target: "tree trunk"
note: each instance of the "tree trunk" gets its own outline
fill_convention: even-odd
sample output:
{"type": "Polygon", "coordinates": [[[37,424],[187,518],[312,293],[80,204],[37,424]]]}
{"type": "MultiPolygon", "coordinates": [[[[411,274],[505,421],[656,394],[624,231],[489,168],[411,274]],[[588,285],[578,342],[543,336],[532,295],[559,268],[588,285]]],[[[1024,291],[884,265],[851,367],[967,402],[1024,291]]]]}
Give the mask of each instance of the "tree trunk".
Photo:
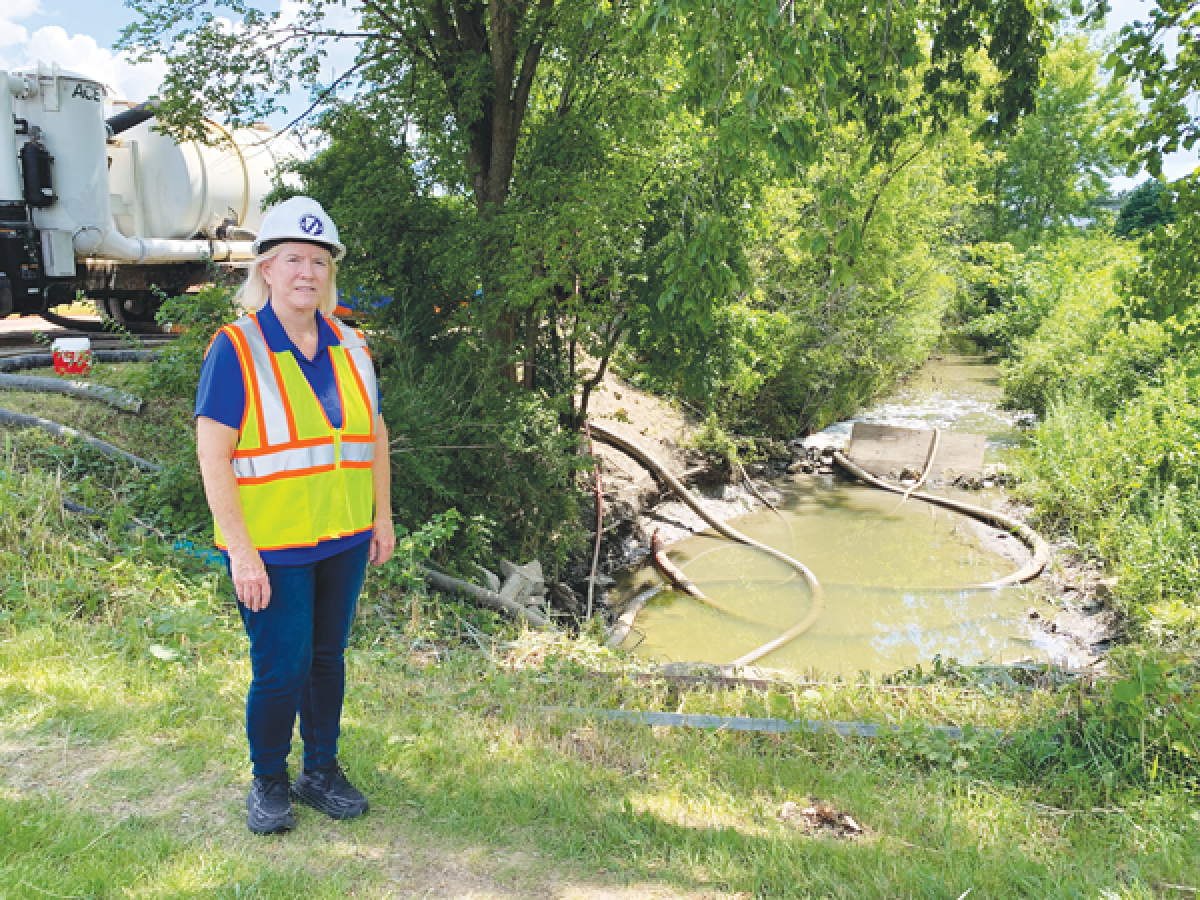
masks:
{"type": "Polygon", "coordinates": [[[508,252],[492,225],[509,198],[518,141],[531,90],[548,32],[554,27],[552,16],[557,0],[492,0],[488,3],[435,0],[428,6],[429,56],[444,85],[456,116],[468,135],[466,163],[481,229],[480,265],[484,299],[485,338],[500,357],[505,378],[516,383],[516,367],[512,360],[517,324],[516,316],[506,309],[497,278],[508,252]],[[463,84],[482,61],[489,75],[486,95],[476,109],[463,94],[463,84]]]}

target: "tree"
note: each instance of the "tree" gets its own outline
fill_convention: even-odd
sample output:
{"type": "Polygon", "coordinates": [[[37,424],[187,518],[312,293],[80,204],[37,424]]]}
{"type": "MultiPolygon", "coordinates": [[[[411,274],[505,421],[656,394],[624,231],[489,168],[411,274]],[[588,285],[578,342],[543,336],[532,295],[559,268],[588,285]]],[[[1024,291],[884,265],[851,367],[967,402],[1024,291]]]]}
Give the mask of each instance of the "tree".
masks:
{"type": "Polygon", "coordinates": [[[1169,224],[1174,221],[1174,211],[1166,208],[1166,187],[1159,179],[1151,178],[1143,182],[1127,196],[1121,207],[1114,228],[1114,233],[1122,237],[1142,236],[1160,226],[1169,224]]]}
{"type": "MultiPolygon", "coordinates": [[[[511,216],[517,175],[524,169],[535,186],[541,161],[570,155],[554,141],[606,136],[620,117],[569,121],[581,98],[617,97],[635,84],[673,102],[675,121],[705,131],[702,141],[689,141],[687,189],[659,192],[656,220],[669,226],[655,246],[652,303],[676,320],[709,321],[713,303],[738,289],[746,205],[760,195],[772,170],[791,172],[818,159],[823,135],[844,124],[859,124],[874,158],[887,161],[907,135],[944,128],[981,88],[970,59],[985,50],[1000,74],[985,98],[989,130],[1006,129],[1032,108],[1040,63],[1058,12],[1054,3],[1025,0],[924,0],[920,2],[821,0],[804,8],[776,0],[628,0],[600,3],[584,0],[359,0],[348,23],[342,0],[309,0],[279,13],[263,13],[245,0],[129,0],[142,19],[124,31],[122,46],[146,56],[161,55],[169,64],[160,115],[177,130],[199,134],[201,117],[210,110],[235,122],[260,118],[276,108],[275,95],[301,84],[311,88],[314,109],[346,92],[364,111],[388,107],[415,131],[417,164],[435,173],[446,189],[469,195],[476,213],[473,268],[482,286],[486,336],[497,352],[510,360],[519,349],[519,323],[532,307],[528,292],[512,291],[561,248],[547,243],[529,254],[520,248],[519,223],[538,213],[522,205],[523,218],[511,216]],[[355,64],[332,81],[320,82],[321,64],[335,44],[356,42],[355,64]],[[673,53],[677,63],[658,68],[673,53]],[[531,263],[522,273],[513,260],[531,263]]],[[[567,295],[586,297],[567,278],[567,295]]],[[[842,240],[856,243],[862,236],[852,228],[842,240]]]]}
{"type": "MultiPolygon", "coordinates": [[[[1200,138],[1200,116],[1195,111],[1195,98],[1200,88],[1200,0],[1157,0],[1147,19],[1125,27],[1109,62],[1118,74],[1134,76],[1140,84],[1143,98],[1148,104],[1128,141],[1136,162],[1143,163],[1154,177],[1161,176],[1163,155],[1181,149],[1191,149],[1200,138]],[[1177,48],[1172,59],[1168,52],[1169,43],[1177,48]]],[[[1167,186],[1163,209],[1175,217],[1173,223],[1153,229],[1142,238],[1142,263],[1124,279],[1124,291],[1132,316],[1169,323],[1180,338],[1191,343],[1200,337],[1200,320],[1195,307],[1200,298],[1200,179],[1196,171],[1167,186]]],[[[1106,13],[1109,4],[1103,0],[1096,4],[1096,14],[1106,13]]]]}
{"type": "Polygon", "coordinates": [[[1096,200],[1107,193],[1107,180],[1124,169],[1131,157],[1123,144],[1134,123],[1135,109],[1125,77],[1105,77],[1101,67],[1101,54],[1090,47],[1086,34],[1071,34],[1058,39],[1045,61],[1043,82],[1037,90],[1036,110],[1024,118],[1011,137],[992,142],[986,168],[980,179],[980,193],[989,198],[992,238],[1001,239],[1012,232],[1024,232],[1034,242],[1045,229],[1088,216],[1096,200]]]}

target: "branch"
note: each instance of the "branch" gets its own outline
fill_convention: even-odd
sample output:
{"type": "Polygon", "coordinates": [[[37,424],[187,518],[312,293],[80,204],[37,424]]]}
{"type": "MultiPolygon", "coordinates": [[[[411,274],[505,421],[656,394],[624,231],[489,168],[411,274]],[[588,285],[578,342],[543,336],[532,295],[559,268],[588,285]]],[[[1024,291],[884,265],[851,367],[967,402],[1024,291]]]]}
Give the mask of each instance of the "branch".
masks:
{"type": "Polygon", "coordinates": [[[860,240],[864,237],[868,226],[873,216],[882,194],[890,182],[901,170],[914,161],[924,148],[922,144],[909,157],[886,174],[873,196],[864,217],[860,232],[860,240]]]}
{"type": "Polygon", "coordinates": [[[320,91],[317,96],[303,113],[288,123],[282,131],[289,131],[305,119],[331,96],[343,82],[350,78],[369,63],[379,59],[379,55],[374,55],[366,59],[361,60],[337,78],[326,88],[320,91]]]}
{"type": "MultiPolygon", "coordinates": [[[[520,122],[523,118],[532,86],[544,45],[543,41],[537,40],[531,42],[524,55],[512,98],[516,121],[520,122]]],[[[544,4],[553,5],[553,0],[543,0],[544,4]]]]}

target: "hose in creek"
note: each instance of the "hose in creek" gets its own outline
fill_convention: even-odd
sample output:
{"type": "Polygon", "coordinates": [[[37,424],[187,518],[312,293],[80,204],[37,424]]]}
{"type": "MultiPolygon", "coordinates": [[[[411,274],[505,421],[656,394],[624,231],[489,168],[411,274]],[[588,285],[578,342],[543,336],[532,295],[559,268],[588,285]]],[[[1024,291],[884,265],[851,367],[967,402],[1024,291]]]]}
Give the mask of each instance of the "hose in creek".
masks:
{"type": "MultiPolygon", "coordinates": [[[[1033,559],[1018,571],[1006,577],[977,585],[969,585],[966,589],[994,589],[1024,583],[1038,577],[1049,562],[1050,554],[1049,545],[1037,532],[1010,516],[971,504],[918,491],[909,493],[918,499],[974,518],[1014,534],[1033,551],[1033,559]]],[[[882,480],[871,474],[844,455],[841,451],[836,451],[833,458],[846,471],[868,484],[893,493],[905,494],[905,489],[882,480]]]]}
{"type": "Polygon", "coordinates": [[[819,619],[825,608],[824,593],[817,578],[807,566],[780,551],[752,539],[713,517],[699,504],[682,483],[654,458],[635,444],[604,426],[593,422],[589,424],[593,436],[630,456],[668,485],[687,506],[716,531],[731,540],[757,548],[792,566],[805,580],[811,590],[811,603],[808,613],[795,625],[773,640],[732,661],[729,665],[738,666],[750,665],[808,631],[819,619]]]}
{"type": "Polygon", "coordinates": [[[917,481],[905,491],[901,501],[902,504],[909,499],[911,495],[922,487],[931,471],[939,446],[941,433],[940,429],[933,429],[933,437],[930,450],[925,465],[921,474],[917,481]]]}
{"type": "Polygon", "coordinates": [[[749,621],[753,621],[743,614],[729,607],[723,605],[707,597],[684,572],[670,561],[666,554],[664,543],[657,529],[651,538],[651,558],[659,572],[680,591],[727,615],[749,621]]]}

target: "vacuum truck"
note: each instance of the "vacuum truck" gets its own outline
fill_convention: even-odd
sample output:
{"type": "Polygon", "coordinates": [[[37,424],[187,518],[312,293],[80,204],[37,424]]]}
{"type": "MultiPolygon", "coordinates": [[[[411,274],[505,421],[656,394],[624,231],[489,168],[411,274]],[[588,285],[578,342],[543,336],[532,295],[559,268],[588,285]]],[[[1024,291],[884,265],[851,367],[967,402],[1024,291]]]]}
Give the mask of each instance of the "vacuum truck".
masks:
{"type": "Polygon", "coordinates": [[[262,125],[233,130],[208,121],[212,143],[179,142],[154,128],[154,101],[135,105],[111,98],[101,82],[40,63],[36,71],[12,73],[0,70],[0,318],[13,314],[38,314],[86,295],[103,315],[128,324],[151,323],[163,297],[181,294],[213,280],[213,268],[238,271],[252,258],[251,244],[262,217],[262,203],[284,163],[302,154],[297,142],[262,125]]]}

